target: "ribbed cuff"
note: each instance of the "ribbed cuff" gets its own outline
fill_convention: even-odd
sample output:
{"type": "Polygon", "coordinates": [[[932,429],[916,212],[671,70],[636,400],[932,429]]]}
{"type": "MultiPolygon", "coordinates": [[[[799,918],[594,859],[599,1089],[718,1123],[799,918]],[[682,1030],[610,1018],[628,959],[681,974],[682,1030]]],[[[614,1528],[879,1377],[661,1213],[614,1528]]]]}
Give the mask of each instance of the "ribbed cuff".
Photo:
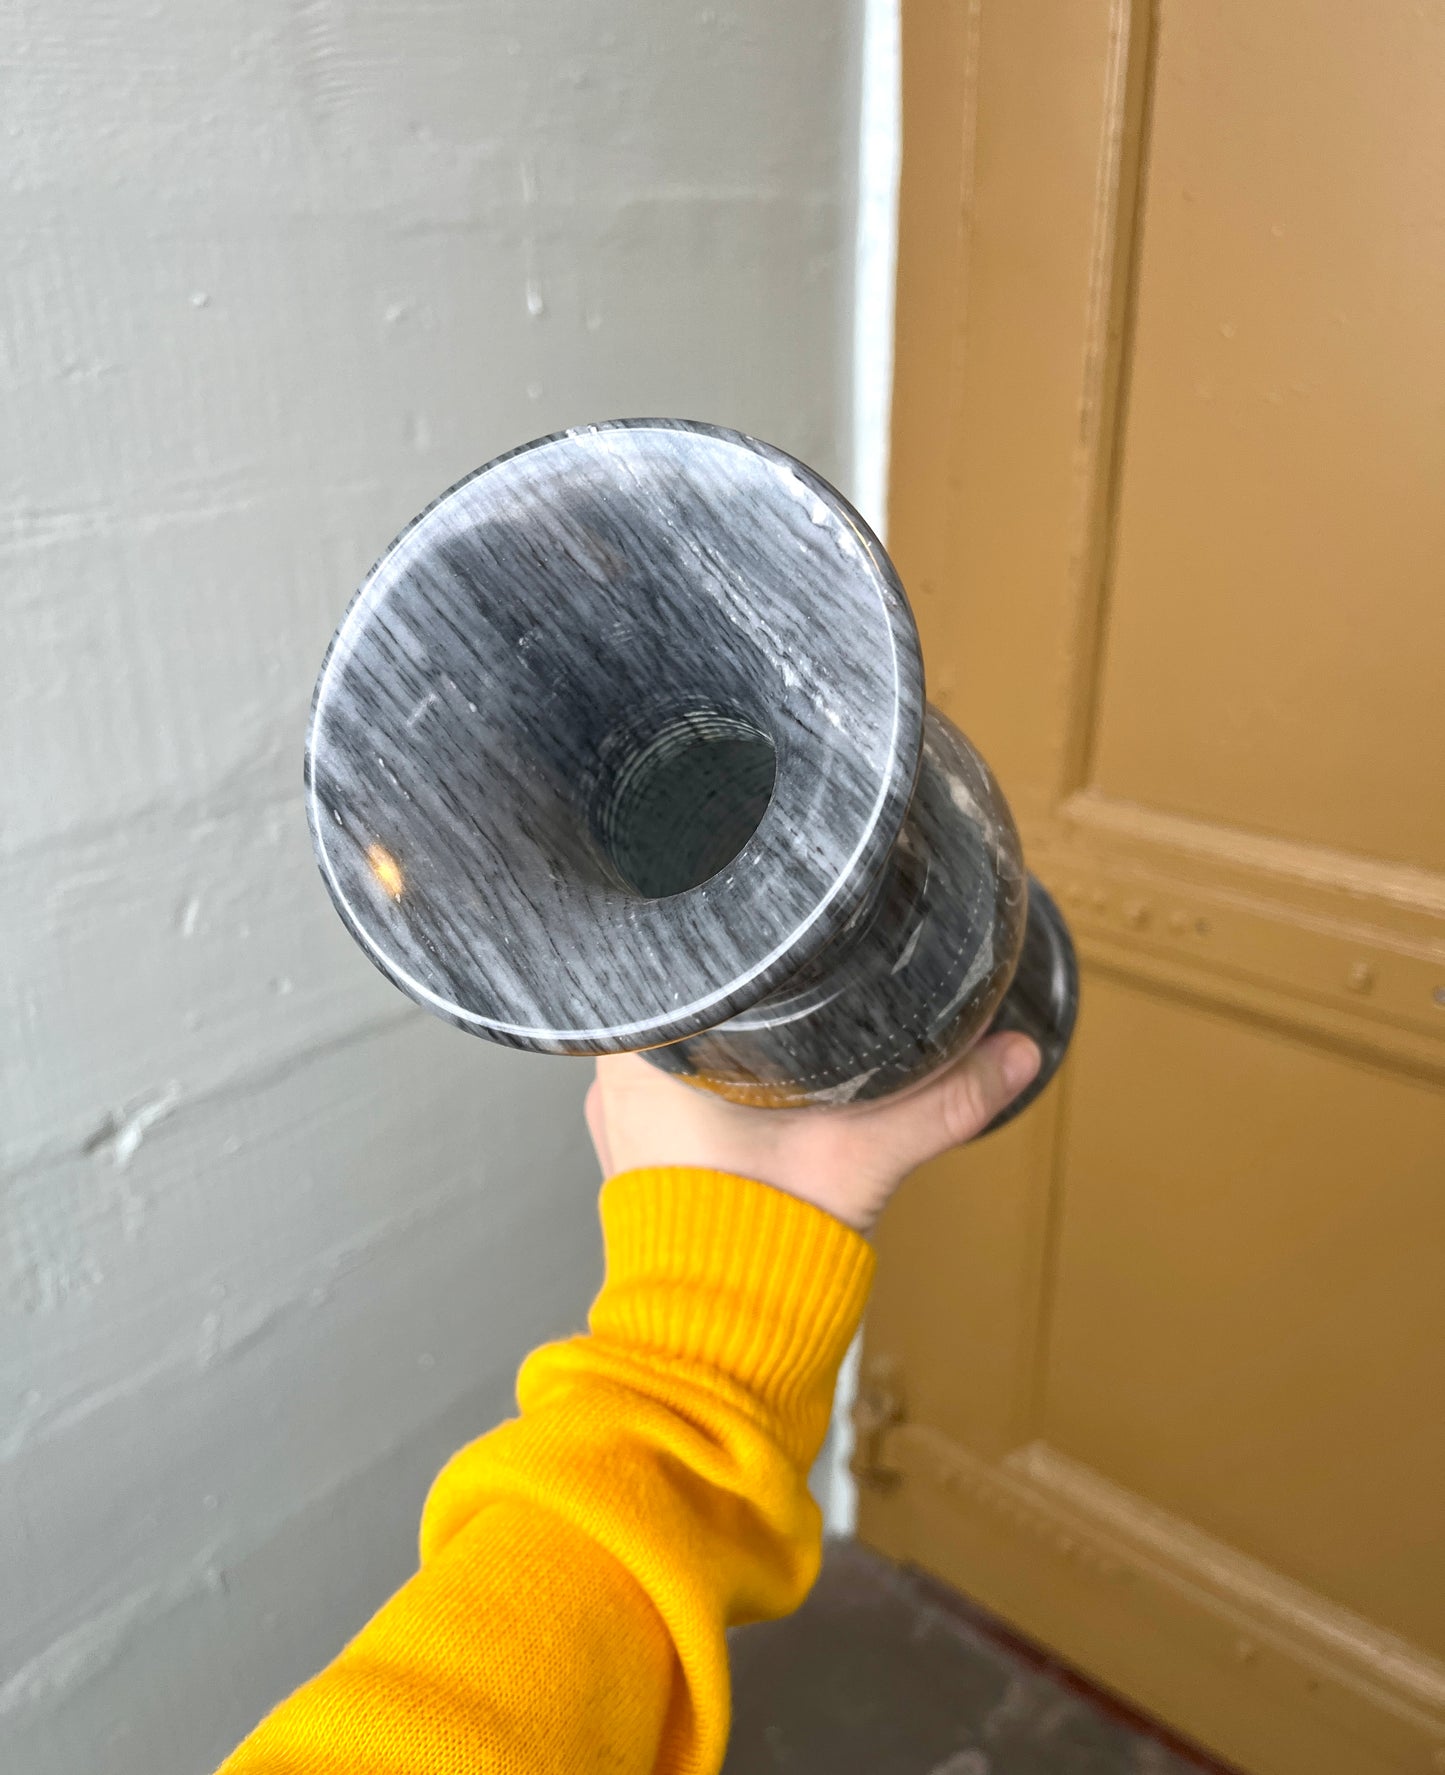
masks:
{"type": "Polygon", "coordinates": [[[769,1186],[729,1173],[682,1167],[637,1170],[616,1175],[604,1184],[600,1200],[607,1261],[606,1280],[588,1321],[593,1335],[683,1361],[703,1363],[737,1381],[771,1413],[797,1427],[831,1396],[837,1370],[861,1319],[876,1263],[872,1248],[860,1234],[815,1206],[769,1186]]]}

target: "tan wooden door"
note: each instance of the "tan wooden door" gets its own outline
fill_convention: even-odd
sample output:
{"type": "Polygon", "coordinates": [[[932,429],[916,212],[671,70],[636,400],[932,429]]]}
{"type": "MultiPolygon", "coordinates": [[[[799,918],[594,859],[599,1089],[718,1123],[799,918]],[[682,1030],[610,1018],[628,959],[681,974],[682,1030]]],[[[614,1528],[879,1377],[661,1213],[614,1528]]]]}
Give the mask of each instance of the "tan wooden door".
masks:
{"type": "Polygon", "coordinates": [[[860,1530],[867,1541],[941,1575],[1147,1709],[1258,1775],[1438,1775],[1445,1766],[1445,8],[1435,0],[906,0],[903,195],[891,541],[924,630],[931,694],[982,748],[1017,809],[1031,862],[1071,916],[1084,967],[1076,1048],[1055,1090],[1018,1124],[916,1179],[885,1218],[860,1413],[860,1530]]]}

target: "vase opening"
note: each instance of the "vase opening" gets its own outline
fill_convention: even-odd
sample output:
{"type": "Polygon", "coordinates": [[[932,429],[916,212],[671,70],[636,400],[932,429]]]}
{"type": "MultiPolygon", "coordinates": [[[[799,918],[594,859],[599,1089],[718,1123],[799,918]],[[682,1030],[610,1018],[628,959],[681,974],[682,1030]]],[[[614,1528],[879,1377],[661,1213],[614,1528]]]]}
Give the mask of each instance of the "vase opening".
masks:
{"type": "Polygon", "coordinates": [[[761,823],[773,795],[777,763],[774,740],[747,716],[703,705],[671,713],[633,734],[592,794],[590,812],[592,827],[604,855],[625,887],[645,899],[659,899],[685,892],[717,875],[741,853],[761,823]]]}

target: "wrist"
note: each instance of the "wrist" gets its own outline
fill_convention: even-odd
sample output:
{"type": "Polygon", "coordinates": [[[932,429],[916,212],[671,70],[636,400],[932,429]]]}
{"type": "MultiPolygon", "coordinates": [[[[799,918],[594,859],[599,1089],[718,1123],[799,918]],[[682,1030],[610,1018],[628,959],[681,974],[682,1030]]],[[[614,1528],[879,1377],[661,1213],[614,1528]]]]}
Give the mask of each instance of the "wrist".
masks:
{"type": "Polygon", "coordinates": [[[861,1319],[876,1261],[864,1237],[822,1207],[758,1179],[690,1166],[625,1171],[609,1179],[600,1195],[608,1274],[589,1321],[593,1336],[673,1360],[698,1362],[728,1375],[773,1413],[797,1460],[811,1459],[810,1445],[823,1437],[837,1369],[861,1319]]]}

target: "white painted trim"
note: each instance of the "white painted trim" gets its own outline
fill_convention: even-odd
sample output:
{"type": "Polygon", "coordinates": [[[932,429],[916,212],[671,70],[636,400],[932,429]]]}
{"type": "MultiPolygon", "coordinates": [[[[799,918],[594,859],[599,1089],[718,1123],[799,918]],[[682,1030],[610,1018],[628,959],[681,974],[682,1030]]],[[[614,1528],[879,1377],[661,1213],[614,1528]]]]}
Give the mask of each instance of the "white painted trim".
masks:
{"type": "Polygon", "coordinates": [[[824,1532],[831,1536],[853,1537],[856,1528],[857,1500],[856,1483],[850,1470],[854,1441],[851,1413],[856,1394],[863,1339],[860,1331],[848,1349],[840,1369],[829,1432],[812,1477],[812,1487],[823,1514],[824,1532]]]}
{"type": "Polygon", "coordinates": [[[892,390],[898,195],[901,154],[901,35],[900,0],[862,0],[862,43],[859,106],[858,202],[855,245],[852,356],[852,470],[854,503],[886,545],[887,480],[892,390]]]}
{"type": "MultiPolygon", "coordinates": [[[[852,498],[862,515],[887,546],[887,490],[893,376],[898,194],[901,159],[901,0],[862,0],[862,45],[859,96],[859,149],[852,350],[852,498]]],[[[827,1443],[814,1476],[827,1534],[851,1536],[856,1527],[857,1491],[849,1466],[853,1450],[852,1416],[861,1352],[861,1333],[851,1346],[840,1371],[827,1443]]]]}

